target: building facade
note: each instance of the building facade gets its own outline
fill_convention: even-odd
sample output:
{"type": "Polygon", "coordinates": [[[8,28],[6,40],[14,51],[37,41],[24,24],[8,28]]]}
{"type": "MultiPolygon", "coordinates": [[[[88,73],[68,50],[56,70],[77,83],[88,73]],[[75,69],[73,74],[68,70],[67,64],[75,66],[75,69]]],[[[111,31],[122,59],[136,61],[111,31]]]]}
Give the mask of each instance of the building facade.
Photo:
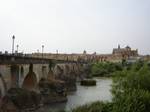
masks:
{"type": "Polygon", "coordinates": [[[134,57],[138,56],[138,50],[136,49],[137,50],[132,50],[131,47],[127,46],[125,48],[121,48],[119,44],[118,47],[119,48],[114,48],[112,54],[115,56],[122,56],[120,57],[127,59],[125,58],[134,57]]]}

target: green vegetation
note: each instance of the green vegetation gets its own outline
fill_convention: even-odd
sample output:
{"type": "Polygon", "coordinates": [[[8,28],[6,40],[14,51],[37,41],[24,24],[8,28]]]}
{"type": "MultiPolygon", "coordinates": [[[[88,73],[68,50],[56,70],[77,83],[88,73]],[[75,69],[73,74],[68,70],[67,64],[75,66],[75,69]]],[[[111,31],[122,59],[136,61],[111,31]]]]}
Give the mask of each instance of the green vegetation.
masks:
{"type": "Polygon", "coordinates": [[[126,69],[121,72],[116,73],[116,77],[114,79],[113,87],[112,92],[114,96],[113,101],[114,103],[113,110],[115,110],[115,112],[150,112],[150,70],[149,66],[145,63],[145,65],[143,62],[139,62],[137,63],[130,68],[132,69],[128,70],[126,69]]]}
{"type": "Polygon", "coordinates": [[[99,63],[92,64],[91,70],[91,74],[92,76],[101,77],[108,77],[113,75],[111,74],[117,71],[122,71],[123,70],[123,66],[122,63],[116,63],[104,62],[102,63],[103,62],[99,63]]]}
{"type": "Polygon", "coordinates": [[[78,107],[72,110],[72,112],[111,112],[113,106],[112,103],[97,102],[96,102],[89,104],[87,104],[83,106],[78,107]]]}
{"type": "Polygon", "coordinates": [[[96,84],[96,80],[90,79],[85,79],[81,81],[81,85],[86,86],[95,86],[96,84]]]}
{"type": "Polygon", "coordinates": [[[150,64],[145,63],[141,61],[140,61],[135,64],[126,64],[124,63],[122,71],[118,70],[114,67],[114,65],[108,65],[111,66],[115,68],[111,68],[105,69],[107,68],[108,64],[95,64],[92,69],[93,70],[95,70],[91,73],[99,75],[104,73],[103,71],[105,71],[105,73],[109,73],[110,72],[107,72],[112,70],[114,76],[116,76],[113,79],[112,91],[113,97],[112,102],[106,102],[108,103],[102,102],[97,102],[85,105],[78,107],[77,108],[72,110],[72,112],[150,112],[150,64]],[[100,68],[100,67],[104,69],[101,72],[98,68],[100,68]]]}

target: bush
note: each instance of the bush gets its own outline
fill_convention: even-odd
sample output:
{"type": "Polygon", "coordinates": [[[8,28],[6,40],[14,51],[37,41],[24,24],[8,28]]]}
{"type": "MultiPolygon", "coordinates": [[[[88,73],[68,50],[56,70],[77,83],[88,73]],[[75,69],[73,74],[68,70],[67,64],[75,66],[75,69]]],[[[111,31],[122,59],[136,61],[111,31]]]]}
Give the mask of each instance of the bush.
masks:
{"type": "Polygon", "coordinates": [[[123,67],[121,63],[114,63],[106,62],[104,63],[99,63],[93,64],[91,68],[91,72],[92,76],[111,76],[112,74],[113,73],[117,71],[122,71],[123,69],[123,67]]]}
{"type": "Polygon", "coordinates": [[[150,102],[150,72],[149,68],[146,63],[142,65],[138,63],[137,63],[131,67],[133,69],[129,70],[124,70],[121,72],[117,72],[113,82],[113,87],[112,92],[114,96],[113,101],[114,105],[113,108],[113,112],[150,112],[150,106],[149,108],[150,102]]]}
{"type": "Polygon", "coordinates": [[[113,112],[150,112],[150,106],[149,108],[150,102],[150,93],[149,91],[134,89],[133,90],[129,89],[127,90],[123,93],[117,97],[115,98],[113,108],[113,112]]]}

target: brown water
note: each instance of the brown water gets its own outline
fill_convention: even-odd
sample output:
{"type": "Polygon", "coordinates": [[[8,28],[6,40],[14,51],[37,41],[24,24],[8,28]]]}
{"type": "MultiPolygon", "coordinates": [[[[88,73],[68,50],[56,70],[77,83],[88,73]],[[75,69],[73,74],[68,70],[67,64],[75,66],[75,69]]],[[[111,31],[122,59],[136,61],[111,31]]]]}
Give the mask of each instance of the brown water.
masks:
{"type": "Polygon", "coordinates": [[[97,85],[93,87],[88,87],[82,86],[81,87],[79,83],[77,83],[77,91],[73,92],[68,95],[68,101],[65,103],[61,103],[48,105],[43,107],[43,108],[40,109],[40,112],[48,112],[52,111],[53,112],[59,110],[69,110],[76,107],[84,104],[89,103],[96,101],[111,101],[112,97],[110,90],[111,89],[112,79],[108,78],[97,78],[96,77],[97,85]]]}

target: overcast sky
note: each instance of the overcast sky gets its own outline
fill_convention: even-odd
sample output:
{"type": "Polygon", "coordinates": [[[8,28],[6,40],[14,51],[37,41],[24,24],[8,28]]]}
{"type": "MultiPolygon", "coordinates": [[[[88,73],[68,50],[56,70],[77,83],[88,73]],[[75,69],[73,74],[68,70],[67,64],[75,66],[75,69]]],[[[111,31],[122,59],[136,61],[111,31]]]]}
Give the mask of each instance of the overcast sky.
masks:
{"type": "Polygon", "coordinates": [[[12,35],[15,35],[15,47],[18,43],[19,47],[19,51],[30,52],[37,52],[37,50],[41,51],[42,47],[40,46],[44,45],[44,52],[54,52],[58,49],[59,52],[66,53],[81,53],[84,49],[89,53],[95,52],[100,53],[111,53],[113,48],[120,44],[122,48],[128,45],[134,49],[138,48],[140,54],[150,54],[150,0],[0,0],[0,51],[7,51],[11,52],[12,46],[12,35]]]}

